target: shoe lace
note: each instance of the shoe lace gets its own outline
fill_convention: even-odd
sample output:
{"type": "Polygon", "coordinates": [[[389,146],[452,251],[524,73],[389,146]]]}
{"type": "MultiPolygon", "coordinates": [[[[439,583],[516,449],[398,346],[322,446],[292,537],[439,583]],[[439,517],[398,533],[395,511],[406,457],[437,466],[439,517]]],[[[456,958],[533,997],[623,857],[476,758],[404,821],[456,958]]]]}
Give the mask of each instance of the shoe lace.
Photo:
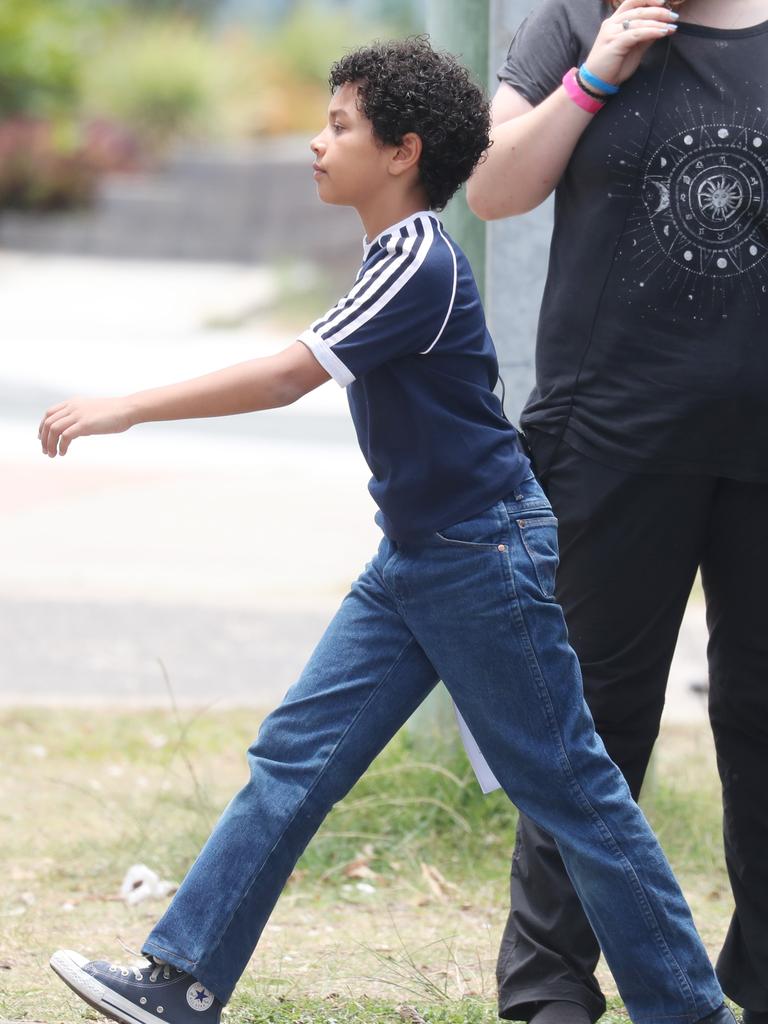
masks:
{"type": "Polygon", "coordinates": [[[170,980],[172,970],[179,975],[186,972],[153,956],[148,958],[144,967],[111,963],[108,971],[115,973],[119,972],[124,977],[129,977],[132,973],[135,980],[144,981],[143,971],[151,970],[149,974],[149,982],[155,982],[161,975],[165,981],[170,980]]]}

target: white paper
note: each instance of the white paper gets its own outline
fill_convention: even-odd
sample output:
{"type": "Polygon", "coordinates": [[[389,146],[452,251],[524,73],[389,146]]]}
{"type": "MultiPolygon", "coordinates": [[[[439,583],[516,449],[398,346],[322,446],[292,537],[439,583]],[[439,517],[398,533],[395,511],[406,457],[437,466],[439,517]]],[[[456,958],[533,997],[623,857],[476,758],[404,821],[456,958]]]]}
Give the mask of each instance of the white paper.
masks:
{"type": "Polygon", "coordinates": [[[454,703],[454,709],[463,745],[482,791],[484,795],[502,787],[494,775],[462,716],[454,703]]]}

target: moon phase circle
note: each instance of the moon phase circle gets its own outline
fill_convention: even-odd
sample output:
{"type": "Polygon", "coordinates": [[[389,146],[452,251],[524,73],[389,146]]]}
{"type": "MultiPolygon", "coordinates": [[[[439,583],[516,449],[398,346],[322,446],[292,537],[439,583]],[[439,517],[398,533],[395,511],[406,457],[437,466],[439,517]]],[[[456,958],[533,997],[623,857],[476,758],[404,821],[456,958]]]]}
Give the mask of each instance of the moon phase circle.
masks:
{"type": "Polygon", "coordinates": [[[755,153],[755,133],[737,125],[711,125],[681,131],[662,144],[648,160],[643,177],[642,200],[656,240],[667,256],[680,266],[707,276],[718,277],[740,275],[760,263],[768,254],[768,163],[762,154],[755,153]]]}

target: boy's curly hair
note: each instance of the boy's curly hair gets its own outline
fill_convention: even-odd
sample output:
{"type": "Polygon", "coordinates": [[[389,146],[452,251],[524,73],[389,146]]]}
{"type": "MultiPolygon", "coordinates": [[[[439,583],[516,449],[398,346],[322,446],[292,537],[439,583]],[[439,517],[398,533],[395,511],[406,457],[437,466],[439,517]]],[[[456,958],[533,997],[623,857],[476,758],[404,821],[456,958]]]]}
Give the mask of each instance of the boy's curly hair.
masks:
{"type": "Polygon", "coordinates": [[[450,54],[433,50],[426,35],[399,41],[378,42],[347,54],[332,66],[328,82],[332,91],[348,83],[359,85],[359,110],[371,121],[374,136],[385,145],[399,145],[405,133],[414,132],[421,138],[423,149],[419,164],[421,182],[426,191],[431,209],[441,210],[470,174],[489,146],[490,116],[488,102],[481,88],[472,81],[469,71],[450,54]]]}

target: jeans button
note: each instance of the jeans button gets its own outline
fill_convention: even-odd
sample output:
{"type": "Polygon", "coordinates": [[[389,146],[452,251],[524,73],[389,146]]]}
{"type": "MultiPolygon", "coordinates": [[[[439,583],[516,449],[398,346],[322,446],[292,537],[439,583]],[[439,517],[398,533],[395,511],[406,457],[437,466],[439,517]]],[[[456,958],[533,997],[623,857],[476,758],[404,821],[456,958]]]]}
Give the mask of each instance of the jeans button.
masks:
{"type": "Polygon", "coordinates": [[[504,544],[499,544],[498,547],[498,551],[501,552],[505,552],[506,550],[506,545],[504,544]]]}

